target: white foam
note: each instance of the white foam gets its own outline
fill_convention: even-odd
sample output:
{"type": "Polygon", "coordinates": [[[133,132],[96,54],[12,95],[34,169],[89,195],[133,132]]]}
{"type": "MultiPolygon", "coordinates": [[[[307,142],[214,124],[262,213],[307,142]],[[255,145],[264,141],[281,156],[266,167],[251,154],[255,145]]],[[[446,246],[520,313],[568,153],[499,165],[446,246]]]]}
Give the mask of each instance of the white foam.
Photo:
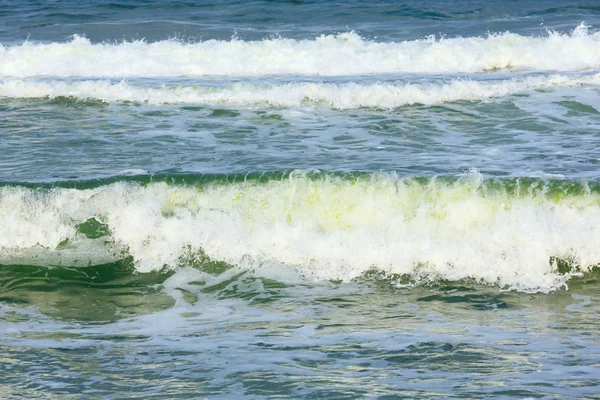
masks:
{"type": "Polygon", "coordinates": [[[149,171],[142,169],[127,169],[118,172],[117,175],[122,176],[131,176],[140,175],[149,174],[149,171]]]}
{"type": "Polygon", "coordinates": [[[268,105],[280,107],[298,107],[305,106],[330,107],[338,109],[351,109],[363,107],[384,108],[393,108],[406,105],[421,104],[429,105],[461,100],[472,101],[500,97],[513,93],[563,86],[590,85],[600,85],[600,74],[575,77],[556,75],[494,81],[454,80],[446,82],[416,84],[412,83],[382,83],[368,84],[346,83],[295,83],[266,85],[238,84],[223,87],[201,86],[156,87],[133,85],[125,82],[113,83],[106,81],[97,81],[67,82],[61,81],[41,82],[17,80],[8,80],[0,83],[0,97],[15,98],[46,98],[69,97],[84,100],[93,99],[111,103],[128,101],[154,104],[190,103],[208,105],[232,105],[239,106],[268,105]]]}
{"type": "Polygon", "coordinates": [[[196,43],[183,43],[171,40],[149,43],[138,41],[113,44],[92,44],[88,39],[76,36],[69,43],[25,44],[17,46],[0,46],[0,76],[7,77],[176,77],[231,76],[298,75],[334,76],[399,73],[471,73],[509,68],[518,70],[553,71],[569,71],[600,68],[600,33],[590,33],[583,23],[570,34],[551,32],[541,37],[523,36],[509,32],[481,37],[436,38],[399,42],[377,42],[366,39],[353,32],[320,36],[312,40],[274,39],[259,41],[245,41],[233,39],[229,41],[212,40],[196,43]]]}
{"type": "Polygon", "coordinates": [[[549,260],[555,256],[573,260],[584,270],[600,262],[600,249],[596,243],[600,233],[600,196],[594,193],[557,199],[541,194],[531,194],[524,188],[521,195],[510,195],[501,191],[485,193],[478,189],[482,181],[481,175],[473,173],[452,184],[435,183],[417,184],[387,175],[374,175],[369,178],[355,180],[327,177],[314,180],[295,173],[289,178],[260,183],[254,181],[191,187],[155,183],[145,186],[129,183],[117,183],[91,190],[55,189],[44,191],[15,187],[3,187],[0,192],[0,254],[2,259],[42,246],[51,252],[64,241],[84,243],[86,239],[76,231],[75,225],[95,216],[109,225],[112,237],[105,238],[114,249],[124,248],[134,259],[138,270],[142,272],[181,265],[183,255],[202,250],[208,257],[268,276],[275,269],[301,275],[311,280],[354,279],[373,267],[390,274],[410,274],[417,280],[474,278],[487,283],[528,291],[547,291],[562,286],[571,275],[560,275],[549,260]]]}

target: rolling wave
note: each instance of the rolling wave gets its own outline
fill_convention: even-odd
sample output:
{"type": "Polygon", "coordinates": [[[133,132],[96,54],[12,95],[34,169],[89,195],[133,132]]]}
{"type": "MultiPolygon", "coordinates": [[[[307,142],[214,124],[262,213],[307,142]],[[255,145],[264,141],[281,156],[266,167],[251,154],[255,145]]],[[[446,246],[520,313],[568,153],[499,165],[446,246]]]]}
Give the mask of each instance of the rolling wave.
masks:
{"type": "Polygon", "coordinates": [[[549,291],[565,286],[570,277],[588,272],[600,263],[600,250],[596,242],[600,232],[600,195],[597,188],[584,183],[532,180],[491,181],[474,171],[456,179],[428,178],[400,178],[391,174],[347,175],[310,174],[297,172],[279,178],[205,181],[187,184],[181,183],[119,181],[86,188],[3,186],[0,190],[0,264],[95,265],[131,256],[138,271],[145,272],[205,262],[221,262],[263,275],[294,273],[312,280],[352,280],[374,269],[390,275],[410,276],[413,282],[472,279],[480,282],[523,291],[549,291]]]}
{"type": "Polygon", "coordinates": [[[368,84],[346,83],[298,83],[257,85],[240,83],[227,86],[179,86],[175,87],[134,85],[123,81],[116,83],[100,80],[69,82],[60,81],[38,82],[23,80],[6,80],[0,84],[0,97],[9,98],[70,98],[78,100],[98,100],[109,103],[122,102],[140,102],[154,105],[188,103],[208,105],[231,105],[240,106],[267,105],[279,107],[294,107],[307,106],[328,107],[338,109],[353,109],[365,107],[386,109],[415,104],[433,105],[453,101],[475,101],[500,97],[519,92],[564,86],[591,85],[600,85],[600,74],[578,77],[571,77],[559,75],[492,81],[453,80],[448,82],[414,83],[382,83],[368,84]]]}
{"type": "Polygon", "coordinates": [[[149,43],[142,41],[94,44],[84,37],[76,36],[68,43],[25,44],[14,46],[0,46],[0,76],[18,78],[39,77],[172,77],[297,75],[302,76],[343,76],[406,73],[430,74],[449,73],[474,73],[507,69],[533,71],[576,71],[600,68],[600,33],[589,33],[586,25],[582,23],[569,34],[550,32],[544,37],[524,36],[512,33],[490,34],[486,37],[429,38],[400,42],[378,42],[366,39],[353,32],[320,36],[312,40],[299,40],[279,38],[259,41],[245,41],[234,39],[229,41],[211,40],[195,43],[184,43],[172,40],[149,43]]]}

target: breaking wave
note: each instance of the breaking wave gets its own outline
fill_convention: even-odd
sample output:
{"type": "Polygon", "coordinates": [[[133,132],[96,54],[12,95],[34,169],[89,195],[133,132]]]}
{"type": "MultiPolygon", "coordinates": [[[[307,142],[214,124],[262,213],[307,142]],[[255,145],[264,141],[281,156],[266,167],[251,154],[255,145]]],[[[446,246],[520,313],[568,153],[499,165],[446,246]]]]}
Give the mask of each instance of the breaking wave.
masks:
{"type": "Polygon", "coordinates": [[[297,172],[264,178],[207,179],[196,182],[139,180],[106,182],[94,187],[58,187],[6,185],[0,189],[0,263],[39,265],[94,265],[131,257],[138,271],[145,272],[209,262],[220,262],[261,275],[280,274],[284,271],[312,280],[352,280],[374,270],[393,276],[410,276],[412,283],[464,279],[525,291],[549,291],[565,286],[570,277],[586,273],[600,263],[600,194],[597,186],[567,181],[547,181],[532,179],[486,180],[476,171],[457,178],[402,178],[391,174],[343,175],[297,172]]]}
{"type": "Polygon", "coordinates": [[[206,105],[229,105],[240,106],[267,105],[281,107],[318,106],[339,109],[352,109],[365,107],[376,108],[392,108],[415,104],[431,105],[455,101],[475,101],[500,97],[519,92],[563,86],[592,85],[600,85],[600,74],[578,77],[570,77],[558,75],[494,81],[453,80],[449,82],[413,83],[382,83],[368,84],[346,83],[297,83],[256,85],[245,83],[239,83],[227,86],[178,86],[174,87],[137,85],[124,82],[92,81],[66,82],[62,81],[38,82],[18,80],[8,80],[0,83],[0,97],[11,98],[72,98],[78,100],[98,100],[109,103],[120,102],[138,102],[156,105],[165,104],[191,103],[206,105]]]}
{"type": "Polygon", "coordinates": [[[600,33],[589,33],[587,26],[582,23],[570,33],[549,32],[546,36],[524,36],[513,33],[490,34],[486,37],[427,38],[401,42],[377,42],[364,38],[353,32],[320,36],[312,40],[298,40],[281,38],[258,41],[246,41],[235,39],[229,41],[211,40],[194,43],[184,43],[172,40],[149,43],[142,41],[115,43],[92,43],[84,37],[76,36],[68,43],[26,43],[14,46],[0,46],[0,76],[17,78],[38,77],[170,77],[299,75],[304,76],[343,76],[406,73],[430,74],[441,73],[473,73],[506,69],[533,71],[576,71],[600,68],[600,33]]]}

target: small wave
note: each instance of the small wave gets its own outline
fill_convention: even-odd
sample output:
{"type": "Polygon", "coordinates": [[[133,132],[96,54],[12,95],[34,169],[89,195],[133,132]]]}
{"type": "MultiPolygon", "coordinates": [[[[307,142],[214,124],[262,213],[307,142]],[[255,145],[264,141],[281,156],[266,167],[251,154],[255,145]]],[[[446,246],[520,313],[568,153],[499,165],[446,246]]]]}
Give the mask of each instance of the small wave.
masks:
{"type": "Polygon", "coordinates": [[[565,183],[537,180],[487,181],[476,171],[453,180],[400,178],[389,174],[356,176],[310,175],[296,172],[278,179],[209,182],[188,185],[157,182],[142,184],[131,181],[118,182],[89,189],[4,187],[0,188],[0,263],[36,262],[40,264],[69,259],[83,265],[131,256],[138,271],[145,272],[177,267],[196,258],[224,263],[263,274],[276,270],[291,270],[311,280],[352,280],[375,268],[387,274],[409,275],[419,281],[473,279],[480,282],[525,291],[549,291],[564,286],[571,276],[587,272],[600,263],[600,251],[597,240],[600,234],[600,194],[585,183],[565,183]]]}
{"type": "Polygon", "coordinates": [[[32,77],[172,77],[296,75],[307,76],[342,76],[397,73],[473,73],[505,69],[539,71],[576,71],[600,68],[600,33],[590,33],[583,23],[569,34],[550,32],[544,37],[524,36],[512,33],[490,34],[486,37],[429,38],[400,42],[377,42],[366,39],[353,32],[319,36],[313,40],[273,39],[258,41],[245,41],[234,39],[230,41],[211,40],[197,43],[183,43],[171,40],[148,43],[141,41],[125,42],[117,44],[93,44],[84,37],[76,36],[68,43],[25,44],[17,46],[0,46],[0,76],[21,78],[32,77]]]}
{"type": "Polygon", "coordinates": [[[454,80],[449,82],[420,84],[410,83],[382,83],[368,84],[346,83],[297,83],[262,85],[244,84],[240,83],[227,86],[196,86],[158,87],[134,85],[123,82],[98,81],[66,82],[61,81],[37,82],[18,80],[8,80],[0,83],[0,97],[13,98],[37,98],[95,100],[111,103],[118,102],[137,102],[148,103],[153,105],[187,103],[210,105],[234,105],[238,106],[269,105],[279,107],[296,107],[305,106],[328,107],[337,109],[374,108],[394,108],[407,105],[419,104],[430,105],[456,101],[476,101],[505,96],[517,92],[561,86],[592,85],[600,85],[600,74],[580,77],[571,77],[556,75],[484,82],[468,80],[454,80]]]}

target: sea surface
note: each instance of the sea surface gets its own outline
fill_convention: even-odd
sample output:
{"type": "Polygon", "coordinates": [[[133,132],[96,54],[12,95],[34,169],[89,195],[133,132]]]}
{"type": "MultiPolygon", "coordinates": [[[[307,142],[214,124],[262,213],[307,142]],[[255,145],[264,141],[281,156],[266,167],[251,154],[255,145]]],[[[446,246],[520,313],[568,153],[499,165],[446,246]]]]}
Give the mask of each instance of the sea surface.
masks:
{"type": "Polygon", "coordinates": [[[272,399],[600,398],[600,4],[597,0],[261,1],[0,1],[0,399],[272,399]]]}

